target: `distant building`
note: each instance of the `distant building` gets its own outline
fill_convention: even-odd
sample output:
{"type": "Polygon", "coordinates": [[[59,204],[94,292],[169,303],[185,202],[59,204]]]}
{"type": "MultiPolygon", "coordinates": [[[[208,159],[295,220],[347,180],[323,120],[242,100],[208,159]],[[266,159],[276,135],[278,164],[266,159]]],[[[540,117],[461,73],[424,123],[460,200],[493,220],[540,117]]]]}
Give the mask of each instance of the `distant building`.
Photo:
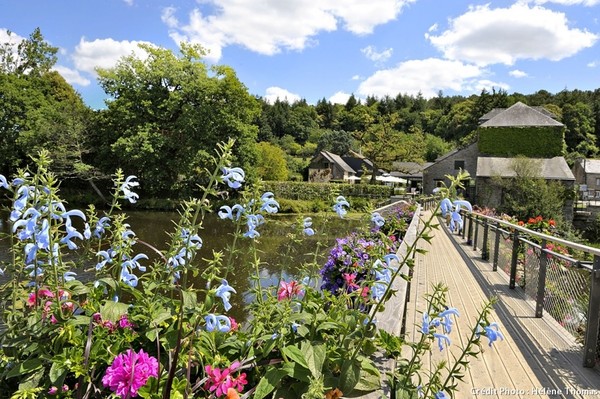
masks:
{"type": "Polygon", "coordinates": [[[575,163],[572,169],[576,182],[580,187],[581,197],[584,199],[600,199],[600,159],[578,159],[575,163]]]}
{"type": "Polygon", "coordinates": [[[423,163],[411,162],[394,162],[392,168],[393,169],[390,173],[391,176],[397,177],[403,179],[407,180],[407,191],[412,191],[412,190],[421,192],[423,184],[423,173],[424,169],[434,164],[430,162],[423,163]]]}
{"type": "Polygon", "coordinates": [[[445,175],[456,175],[460,169],[468,171],[471,177],[463,182],[466,188],[461,194],[476,204],[495,207],[502,202],[502,192],[490,183],[493,176],[508,178],[514,175],[514,158],[520,155],[533,159],[540,165],[540,177],[549,180],[558,180],[568,187],[573,187],[575,179],[562,154],[564,149],[564,125],[554,119],[553,114],[543,108],[531,107],[519,102],[506,109],[495,109],[479,118],[480,125],[477,131],[477,141],[463,148],[451,152],[439,158],[431,165],[423,170],[423,187],[425,193],[432,193],[435,188],[441,185],[450,183],[445,175]]]}
{"type": "MultiPolygon", "coordinates": [[[[365,157],[359,154],[352,152],[346,156],[340,156],[327,151],[321,151],[310,160],[308,171],[308,182],[320,182],[341,181],[351,183],[359,181],[364,174],[371,175],[373,171],[373,163],[365,157]]],[[[385,171],[378,169],[376,176],[381,175],[385,171]]]]}

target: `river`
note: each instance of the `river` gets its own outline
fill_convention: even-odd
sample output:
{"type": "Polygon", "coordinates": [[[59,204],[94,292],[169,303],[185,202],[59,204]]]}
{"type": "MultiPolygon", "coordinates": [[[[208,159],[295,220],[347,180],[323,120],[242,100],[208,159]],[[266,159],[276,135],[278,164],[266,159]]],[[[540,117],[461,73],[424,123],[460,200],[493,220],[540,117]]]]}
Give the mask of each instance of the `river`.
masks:
{"type": "MultiPolygon", "coordinates": [[[[323,264],[330,247],[334,244],[335,238],[344,236],[364,223],[359,217],[340,219],[331,214],[323,215],[312,215],[313,227],[317,233],[311,237],[301,236],[301,242],[291,245],[289,234],[294,232],[293,224],[299,221],[299,215],[267,215],[265,224],[257,228],[261,235],[257,246],[260,251],[261,264],[260,268],[261,284],[266,287],[277,284],[280,278],[302,278],[298,274],[298,268],[304,262],[311,261],[318,241],[322,244],[322,256],[319,260],[319,264],[323,264]]],[[[174,231],[174,222],[180,218],[176,212],[133,211],[128,213],[128,222],[138,239],[148,243],[160,250],[164,250],[170,240],[168,233],[174,231]]],[[[232,243],[233,222],[221,220],[214,214],[207,214],[200,235],[203,241],[203,246],[195,261],[200,269],[206,264],[201,258],[211,258],[213,251],[226,251],[227,245],[232,243]]],[[[248,257],[240,256],[235,263],[234,272],[228,276],[229,284],[238,291],[230,298],[233,308],[229,313],[237,319],[244,319],[243,306],[253,299],[249,292],[251,281],[250,277],[254,272],[248,257]]],[[[9,260],[8,239],[4,238],[0,240],[0,260],[9,260]]],[[[6,220],[7,214],[2,212],[0,220],[0,231],[5,234],[10,232],[10,223],[6,220]]],[[[135,246],[136,251],[152,256],[152,251],[140,243],[135,246]]],[[[248,245],[248,239],[244,239],[241,243],[248,245]]],[[[199,280],[194,284],[205,284],[199,280]]]]}

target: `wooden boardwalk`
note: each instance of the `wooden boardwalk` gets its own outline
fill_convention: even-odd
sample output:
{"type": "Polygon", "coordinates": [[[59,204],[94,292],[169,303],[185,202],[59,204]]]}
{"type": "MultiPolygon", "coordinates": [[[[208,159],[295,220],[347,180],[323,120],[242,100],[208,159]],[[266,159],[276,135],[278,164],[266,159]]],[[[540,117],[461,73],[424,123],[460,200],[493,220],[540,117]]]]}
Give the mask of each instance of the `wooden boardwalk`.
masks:
{"type": "MultiPolygon", "coordinates": [[[[500,298],[490,320],[499,322],[505,341],[498,341],[490,349],[486,338],[482,338],[483,352],[478,359],[472,359],[466,376],[455,398],[600,398],[600,374],[598,370],[583,368],[581,350],[573,338],[550,317],[534,318],[534,307],[521,293],[519,289],[512,290],[508,288],[508,276],[501,271],[493,272],[490,263],[477,260],[481,257],[464,244],[462,238],[449,235],[444,227],[433,232],[434,237],[430,244],[423,242],[419,246],[428,251],[425,255],[417,254],[407,307],[406,331],[408,341],[420,336],[422,312],[426,305],[424,297],[435,283],[441,282],[449,287],[449,305],[458,309],[461,313],[450,336],[452,340],[451,350],[439,352],[436,347],[428,358],[422,359],[426,367],[445,359],[452,363],[452,355],[460,352],[460,344],[466,340],[482,304],[491,296],[500,298]]],[[[423,218],[428,220],[429,212],[423,212],[423,218]]]]}

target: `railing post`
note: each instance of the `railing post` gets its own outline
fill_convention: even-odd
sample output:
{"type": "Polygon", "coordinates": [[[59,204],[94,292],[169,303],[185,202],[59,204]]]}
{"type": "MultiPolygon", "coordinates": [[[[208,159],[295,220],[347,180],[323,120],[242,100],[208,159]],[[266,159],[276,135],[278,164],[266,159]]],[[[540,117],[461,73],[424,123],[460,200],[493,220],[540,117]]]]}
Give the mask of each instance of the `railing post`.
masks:
{"type": "Polygon", "coordinates": [[[511,266],[510,273],[509,288],[514,289],[515,287],[517,267],[518,258],[519,244],[520,246],[519,239],[519,231],[515,230],[513,237],[513,246],[512,253],[511,266]]]}
{"type": "Polygon", "coordinates": [[[538,278],[538,282],[536,300],[536,306],[535,317],[540,319],[543,315],[543,311],[545,291],[545,286],[547,270],[547,253],[545,252],[546,248],[546,240],[543,238],[540,251],[540,262],[538,278]]]}
{"type": "Polygon", "coordinates": [[[597,352],[598,348],[598,338],[600,327],[600,256],[594,255],[593,269],[591,273],[591,283],[587,319],[587,324],[584,349],[584,367],[594,367],[596,363],[597,352]]]}
{"type": "MultiPolygon", "coordinates": [[[[467,227],[466,225],[467,221],[465,219],[465,222],[463,224],[463,228],[461,234],[462,232],[462,237],[463,241],[465,239],[466,227],[467,227]]],[[[471,216],[472,215],[465,212],[465,218],[469,219],[470,221],[471,216]]]]}
{"type": "Polygon", "coordinates": [[[494,254],[492,270],[497,271],[498,264],[499,258],[499,249],[501,233],[500,230],[500,223],[496,221],[496,235],[494,247],[494,254]]]}
{"type": "Polygon", "coordinates": [[[474,220],[473,214],[470,214],[469,221],[469,227],[467,237],[467,245],[471,245],[472,243],[473,225],[473,218],[474,220]]]}
{"type": "Polygon", "coordinates": [[[484,219],[483,224],[484,231],[483,232],[483,239],[482,256],[482,260],[489,260],[489,254],[488,235],[489,225],[487,219],[484,219]]]}
{"type": "Polygon", "coordinates": [[[477,242],[479,229],[479,225],[477,217],[474,218],[475,224],[475,229],[473,241],[473,250],[476,251],[477,247],[477,242]]]}

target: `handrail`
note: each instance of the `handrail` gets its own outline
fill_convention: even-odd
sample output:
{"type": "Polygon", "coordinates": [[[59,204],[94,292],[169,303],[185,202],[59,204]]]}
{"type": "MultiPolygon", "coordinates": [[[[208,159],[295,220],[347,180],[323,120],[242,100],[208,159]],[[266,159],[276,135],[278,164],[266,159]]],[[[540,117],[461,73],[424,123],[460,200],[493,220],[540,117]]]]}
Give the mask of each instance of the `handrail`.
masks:
{"type": "Polygon", "coordinates": [[[502,225],[509,226],[511,229],[526,233],[529,235],[557,243],[581,251],[590,253],[595,255],[600,256],[600,249],[582,244],[576,243],[553,236],[542,233],[508,222],[504,220],[495,218],[475,212],[470,212],[466,210],[461,210],[461,213],[474,215],[477,218],[481,218],[498,223],[502,225]]]}
{"type": "Polygon", "coordinates": [[[600,358],[600,249],[573,242],[529,229],[504,220],[463,209],[461,213],[466,219],[462,227],[462,237],[473,250],[480,250],[482,260],[489,260],[490,249],[493,253],[492,271],[497,271],[500,266],[509,276],[508,285],[510,289],[515,289],[518,283],[535,302],[535,317],[542,317],[545,309],[560,323],[565,322],[571,335],[582,334],[578,327],[568,320],[579,320],[584,311],[586,315],[583,337],[583,367],[594,367],[600,358]],[[548,243],[559,244],[563,247],[575,250],[577,254],[566,255],[554,251],[548,247],[548,243]],[[521,257],[525,248],[537,250],[534,257],[521,257]],[[564,274],[573,269],[579,269],[586,274],[564,274]],[[557,267],[556,261],[569,263],[568,268],[557,267]],[[501,236],[505,240],[504,249],[500,249],[501,236]],[[494,239],[490,245],[489,232],[494,233],[494,239]],[[501,263],[498,255],[504,253],[501,263]],[[483,229],[483,235],[478,232],[479,228],[483,229]],[[577,287],[574,292],[571,287],[577,287]]]}

